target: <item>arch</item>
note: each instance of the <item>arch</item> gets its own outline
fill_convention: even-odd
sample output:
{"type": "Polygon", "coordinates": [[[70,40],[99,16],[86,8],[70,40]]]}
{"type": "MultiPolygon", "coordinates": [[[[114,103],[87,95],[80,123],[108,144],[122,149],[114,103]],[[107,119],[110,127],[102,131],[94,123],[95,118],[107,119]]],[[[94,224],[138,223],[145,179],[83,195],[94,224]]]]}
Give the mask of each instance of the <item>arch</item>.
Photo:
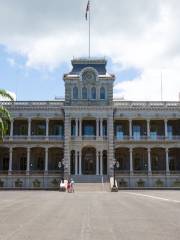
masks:
{"type": "Polygon", "coordinates": [[[120,148],[116,148],[115,151],[115,158],[119,163],[119,170],[122,171],[129,171],[130,165],[130,160],[129,162],[130,156],[129,149],[125,147],[118,147],[120,148]]]}
{"type": "Polygon", "coordinates": [[[179,148],[173,147],[175,148],[170,148],[169,151],[169,170],[172,172],[177,172],[175,171],[179,172],[180,170],[180,160],[179,162],[180,156],[180,148],[179,148]]]}
{"type": "Polygon", "coordinates": [[[9,148],[7,147],[0,147],[0,171],[8,171],[9,167],[9,148]]]}
{"type": "Polygon", "coordinates": [[[95,175],[96,173],[96,149],[93,147],[84,147],[82,150],[82,173],[85,175],[95,175]]]}
{"type": "Polygon", "coordinates": [[[101,100],[105,100],[106,98],[106,92],[104,87],[101,87],[100,90],[100,98],[101,100]]]}
{"type": "Polygon", "coordinates": [[[48,170],[51,171],[59,171],[58,164],[64,157],[64,150],[62,148],[56,147],[50,147],[48,151],[48,170]]]}
{"type": "Polygon", "coordinates": [[[82,90],[82,99],[87,99],[88,97],[88,92],[86,87],[83,87],[82,90]]]}
{"type": "Polygon", "coordinates": [[[97,88],[93,87],[91,89],[91,99],[95,100],[96,98],[96,89],[97,88]]]}
{"type": "Polygon", "coordinates": [[[45,149],[40,147],[33,147],[32,149],[31,147],[30,162],[30,170],[35,171],[44,171],[45,161],[45,149]]]}
{"type": "Polygon", "coordinates": [[[134,171],[148,171],[148,153],[146,148],[134,148],[133,151],[133,165],[134,171]]]}
{"type": "Polygon", "coordinates": [[[23,147],[15,147],[17,148],[13,148],[12,161],[12,170],[19,171],[24,171],[26,170],[27,162],[27,149],[23,147]]]}
{"type": "Polygon", "coordinates": [[[78,88],[75,86],[73,89],[73,99],[78,99],[78,88]]]}
{"type": "Polygon", "coordinates": [[[151,148],[151,165],[152,171],[165,171],[166,169],[166,159],[165,161],[166,157],[165,150],[164,148],[151,148]]]}

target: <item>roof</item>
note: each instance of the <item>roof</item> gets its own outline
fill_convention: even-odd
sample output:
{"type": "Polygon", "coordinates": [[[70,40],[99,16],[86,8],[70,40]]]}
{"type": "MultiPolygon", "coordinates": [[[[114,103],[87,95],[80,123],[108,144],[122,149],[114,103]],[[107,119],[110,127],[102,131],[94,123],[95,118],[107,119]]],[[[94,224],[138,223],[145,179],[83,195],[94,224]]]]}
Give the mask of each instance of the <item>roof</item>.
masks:
{"type": "Polygon", "coordinates": [[[80,58],[78,59],[74,59],[71,61],[72,63],[73,68],[71,72],[67,75],[79,75],[82,70],[83,69],[89,67],[95,68],[99,75],[106,75],[106,68],[107,60],[103,58],[80,58]]]}

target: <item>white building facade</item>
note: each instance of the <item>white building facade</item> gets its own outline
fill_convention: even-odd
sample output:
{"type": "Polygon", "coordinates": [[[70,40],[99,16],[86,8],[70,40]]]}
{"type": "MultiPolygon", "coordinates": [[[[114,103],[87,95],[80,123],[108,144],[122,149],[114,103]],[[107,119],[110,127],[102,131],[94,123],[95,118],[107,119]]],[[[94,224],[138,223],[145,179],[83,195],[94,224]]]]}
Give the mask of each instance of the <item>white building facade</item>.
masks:
{"type": "Polygon", "coordinates": [[[9,129],[9,135],[4,138],[3,142],[0,146],[0,188],[54,188],[58,186],[60,177],[73,177],[77,182],[82,179],[97,180],[104,176],[104,180],[113,175],[113,162],[115,161],[119,163],[116,169],[116,177],[120,188],[149,187],[180,187],[180,102],[139,102],[117,101],[113,100],[113,84],[116,77],[112,74],[107,73],[106,66],[107,63],[105,59],[74,59],[72,62],[72,71],[64,75],[65,89],[65,100],[61,101],[54,101],[0,102],[11,112],[12,120],[9,129]]]}

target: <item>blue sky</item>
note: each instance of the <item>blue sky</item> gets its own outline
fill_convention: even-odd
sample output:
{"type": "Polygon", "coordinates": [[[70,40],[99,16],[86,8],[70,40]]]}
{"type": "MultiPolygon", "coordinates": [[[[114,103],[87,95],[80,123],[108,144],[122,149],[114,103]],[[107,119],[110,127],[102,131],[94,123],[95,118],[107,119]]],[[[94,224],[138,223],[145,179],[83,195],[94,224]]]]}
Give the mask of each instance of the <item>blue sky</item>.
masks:
{"type": "MultiPolygon", "coordinates": [[[[70,61],[62,63],[56,68],[52,70],[45,68],[38,68],[38,69],[27,67],[26,64],[27,59],[17,54],[8,52],[5,47],[1,45],[0,48],[0,87],[16,94],[16,100],[52,100],[56,97],[64,97],[64,82],[62,78],[64,73],[71,71],[70,61]]],[[[111,72],[115,70],[117,78],[115,84],[119,82],[133,79],[139,75],[139,71],[133,68],[121,70],[118,64],[113,64],[111,59],[109,57],[108,61],[107,70],[111,72]]]]}
{"type": "MultiPolygon", "coordinates": [[[[114,96],[130,100],[161,100],[161,73],[163,77],[163,100],[174,101],[179,100],[180,86],[180,49],[179,45],[180,39],[180,17],[179,13],[180,5],[180,0],[138,0],[134,1],[130,0],[112,0],[102,0],[95,1],[91,0],[91,52],[93,57],[105,57],[108,61],[107,70],[116,75],[116,81],[114,87],[114,96]]],[[[88,55],[88,21],[85,20],[85,11],[88,0],[55,0],[51,1],[45,0],[33,0],[29,1],[19,0],[8,0],[4,1],[0,1],[0,88],[10,91],[16,94],[18,100],[53,100],[55,96],[64,97],[64,84],[62,78],[63,74],[71,70],[70,62],[73,57],[84,57],[88,55]]]]}

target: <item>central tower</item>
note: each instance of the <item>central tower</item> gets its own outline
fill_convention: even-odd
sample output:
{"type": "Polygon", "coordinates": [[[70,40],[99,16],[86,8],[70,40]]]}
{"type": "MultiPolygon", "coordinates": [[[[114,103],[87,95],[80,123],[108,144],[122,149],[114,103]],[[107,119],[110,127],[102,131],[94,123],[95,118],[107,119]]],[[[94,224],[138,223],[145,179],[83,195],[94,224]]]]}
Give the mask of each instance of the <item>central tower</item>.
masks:
{"type": "Polygon", "coordinates": [[[64,75],[65,87],[65,106],[80,105],[101,105],[99,106],[106,105],[111,105],[113,100],[113,89],[114,75],[107,73],[106,68],[107,61],[104,59],[76,59],[72,60],[73,69],[70,73],[64,75]]]}
{"type": "Polygon", "coordinates": [[[64,109],[65,117],[65,133],[64,154],[64,158],[66,166],[66,171],[67,175],[103,175],[110,174],[110,171],[114,155],[113,148],[113,83],[116,77],[112,74],[109,74],[106,69],[107,61],[104,59],[81,59],[72,59],[72,69],[69,73],[64,75],[65,89],[65,105],[64,109]]]}

